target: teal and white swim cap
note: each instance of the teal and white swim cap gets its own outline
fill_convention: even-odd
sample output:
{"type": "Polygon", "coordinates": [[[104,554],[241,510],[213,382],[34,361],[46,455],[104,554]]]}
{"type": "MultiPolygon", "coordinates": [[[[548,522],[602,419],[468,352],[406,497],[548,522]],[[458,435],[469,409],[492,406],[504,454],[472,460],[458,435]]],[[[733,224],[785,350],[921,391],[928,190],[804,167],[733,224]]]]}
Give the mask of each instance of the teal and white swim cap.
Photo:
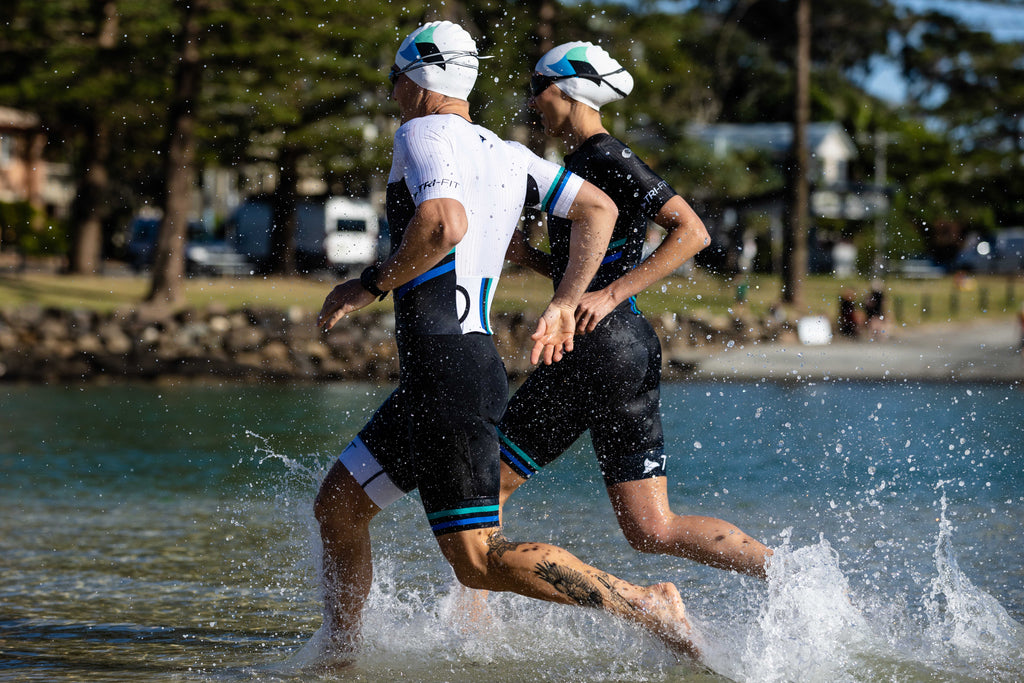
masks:
{"type": "Polygon", "coordinates": [[[602,48],[591,43],[577,41],[560,45],[547,52],[537,63],[535,71],[546,76],[558,77],[553,83],[566,95],[597,110],[604,105],[622,98],[630,93],[634,83],[633,78],[623,67],[602,48]]]}
{"type": "Polygon", "coordinates": [[[416,29],[406,37],[399,48],[389,77],[394,81],[401,74],[405,74],[418,85],[428,90],[459,99],[467,99],[477,79],[479,59],[474,39],[461,27],[449,21],[434,21],[426,24],[416,29]]]}

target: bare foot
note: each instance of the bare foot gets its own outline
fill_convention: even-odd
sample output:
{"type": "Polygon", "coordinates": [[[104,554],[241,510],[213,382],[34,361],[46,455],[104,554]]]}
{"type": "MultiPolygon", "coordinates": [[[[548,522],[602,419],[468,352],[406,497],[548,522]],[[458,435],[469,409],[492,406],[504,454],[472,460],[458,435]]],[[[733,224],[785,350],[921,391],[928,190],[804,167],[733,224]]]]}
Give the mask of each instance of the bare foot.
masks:
{"type": "Polygon", "coordinates": [[[303,672],[321,674],[333,674],[349,667],[355,662],[357,655],[356,644],[352,638],[337,638],[331,632],[326,624],[319,628],[309,640],[295,653],[288,659],[270,667],[271,670],[283,673],[292,672],[303,672]]]}
{"type": "Polygon", "coordinates": [[[660,639],[678,656],[699,661],[700,651],[694,641],[694,630],[686,615],[686,610],[678,590],[673,583],[662,583],[647,587],[645,596],[635,604],[641,614],[637,621],[660,639]]]}
{"type": "Polygon", "coordinates": [[[494,620],[488,601],[489,591],[471,589],[456,583],[451,587],[449,596],[450,614],[456,625],[463,634],[480,633],[493,624],[494,620]]]}

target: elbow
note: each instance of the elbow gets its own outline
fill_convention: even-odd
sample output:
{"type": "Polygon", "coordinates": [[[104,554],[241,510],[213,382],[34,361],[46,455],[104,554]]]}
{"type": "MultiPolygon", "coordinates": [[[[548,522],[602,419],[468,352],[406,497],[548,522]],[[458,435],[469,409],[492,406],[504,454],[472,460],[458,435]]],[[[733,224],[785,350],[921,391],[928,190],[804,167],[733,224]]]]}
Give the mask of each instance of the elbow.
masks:
{"type": "Polygon", "coordinates": [[[466,234],[466,226],[452,223],[442,223],[439,228],[435,233],[435,242],[438,248],[446,253],[457,246],[466,234]]]}
{"type": "Polygon", "coordinates": [[[613,227],[618,218],[619,213],[618,208],[614,202],[608,197],[606,195],[601,203],[601,209],[607,216],[609,221],[613,227]]]}
{"type": "Polygon", "coordinates": [[[711,244],[710,235],[704,223],[696,214],[691,212],[685,219],[677,222],[674,228],[668,228],[671,234],[674,234],[678,240],[692,246],[693,253],[695,254],[700,252],[711,244]]]}
{"type": "Polygon", "coordinates": [[[588,218],[592,229],[597,229],[596,233],[607,236],[609,240],[615,228],[619,213],[618,208],[610,198],[605,195],[593,207],[588,218]]]}
{"type": "Polygon", "coordinates": [[[698,245],[698,252],[711,245],[710,235],[701,219],[697,219],[697,223],[695,227],[695,235],[698,245]]]}

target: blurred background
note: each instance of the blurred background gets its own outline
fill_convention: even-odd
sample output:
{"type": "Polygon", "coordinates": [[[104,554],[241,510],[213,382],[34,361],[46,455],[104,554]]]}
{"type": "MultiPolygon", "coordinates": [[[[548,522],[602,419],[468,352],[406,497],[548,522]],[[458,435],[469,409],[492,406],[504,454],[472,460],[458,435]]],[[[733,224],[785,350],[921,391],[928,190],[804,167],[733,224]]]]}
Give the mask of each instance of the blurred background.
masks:
{"type": "Polygon", "coordinates": [[[606,108],[605,121],[695,206],[713,234],[713,246],[700,254],[696,265],[727,278],[739,273],[780,275],[783,301],[800,303],[805,275],[937,277],[952,272],[1013,274],[1024,270],[1024,7],[1021,3],[909,0],[754,0],[655,2],[362,2],[194,0],[10,0],[0,10],[0,254],[16,260],[51,255],[65,273],[92,274],[120,261],[153,277],[148,300],[181,301],[182,275],[344,271],[371,261],[388,248],[382,201],[396,111],[386,76],[400,39],[423,20],[450,19],[468,28],[488,56],[470,102],[476,120],[555,159],[563,151],[537,131],[525,106],[525,84],[537,58],[555,44],[571,40],[599,42],[627,66],[637,81],[631,96],[606,108]]]}

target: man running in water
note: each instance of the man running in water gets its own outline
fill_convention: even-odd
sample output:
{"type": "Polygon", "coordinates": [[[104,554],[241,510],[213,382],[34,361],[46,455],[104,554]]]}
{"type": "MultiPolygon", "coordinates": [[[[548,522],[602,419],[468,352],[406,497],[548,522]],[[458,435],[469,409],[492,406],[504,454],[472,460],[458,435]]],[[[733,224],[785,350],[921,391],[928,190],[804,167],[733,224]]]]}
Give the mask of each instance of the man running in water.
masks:
{"type": "Polygon", "coordinates": [[[638,587],[587,565],[563,549],[548,544],[512,542],[501,535],[499,523],[500,455],[495,427],[504,410],[508,391],[505,370],[490,335],[489,309],[508,243],[526,203],[571,221],[568,268],[534,334],[533,362],[556,362],[573,347],[574,310],[606,251],[617,211],[606,195],[582,179],[471,122],[467,99],[478,73],[476,42],[461,28],[449,22],[433,22],[416,29],[402,42],[390,75],[403,124],[396,133],[386,207],[397,247],[386,261],[337,286],[327,297],[317,323],[328,330],[345,315],[393,293],[401,383],[346,449],[324,479],[315,504],[324,550],[325,628],[339,660],[351,654],[359,632],[360,616],[373,580],[369,522],[382,508],[417,487],[439,547],[461,583],[473,588],[512,592],[552,602],[598,608],[646,628],[678,653],[696,656],[683,604],[673,584],[638,587]]]}
{"type": "MultiPolygon", "coordinates": [[[[576,348],[557,364],[537,367],[515,393],[499,426],[502,445],[502,503],[533,474],[556,459],[589,429],[617,520],[631,546],[643,552],[669,554],[763,578],[771,550],[727,521],[698,515],[676,515],[670,508],[667,493],[667,463],[660,414],[661,347],[655,332],[636,306],[635,295],[673,272],[708,244],[708,232],[691,207],[626,145],[610,135],[601,123],[600,106],[627,96],[634,84],[631,75],[601,47],[585,42],[571,42],[553,48],[540,59],[531,80],[529,106],[539,112],[547,134],[561,139],[567,146],[566,168],[602,188],[616,203],[619,213],[609,248],[578,309],[576,348]],[[641,259],[649,219],[667,230],[667,236],[646,261],[641,259]]],[[[550,255],[531,247],[518,230],[512,241],[508,257],[553,279],[557,288],[570,262],[570,224],[556,215],[548,220],[550,255]]]]}

